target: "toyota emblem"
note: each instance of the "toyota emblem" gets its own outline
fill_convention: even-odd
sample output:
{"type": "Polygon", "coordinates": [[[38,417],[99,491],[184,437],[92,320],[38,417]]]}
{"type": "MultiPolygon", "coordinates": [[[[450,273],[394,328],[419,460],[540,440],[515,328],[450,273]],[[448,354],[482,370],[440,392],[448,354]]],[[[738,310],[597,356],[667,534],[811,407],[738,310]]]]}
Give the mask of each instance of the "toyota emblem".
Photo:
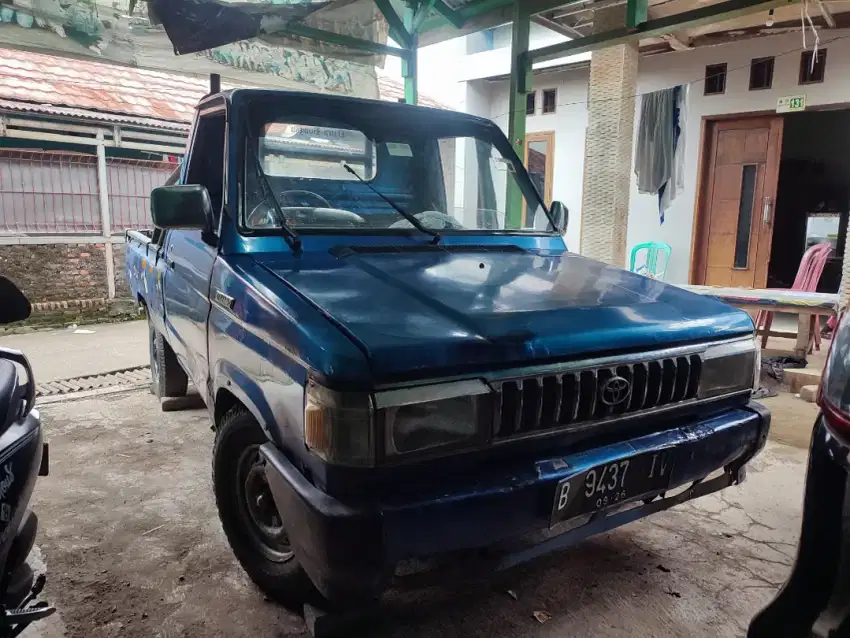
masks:
{"type": "Polygon", "coordinates": [[[629,398],[631,391],[631,383],[626,379],[620,376],[614,376],[602,384],[600,391],[600,398],[603,403],[609,406],[616,406],[621,404],[629,398]]]}

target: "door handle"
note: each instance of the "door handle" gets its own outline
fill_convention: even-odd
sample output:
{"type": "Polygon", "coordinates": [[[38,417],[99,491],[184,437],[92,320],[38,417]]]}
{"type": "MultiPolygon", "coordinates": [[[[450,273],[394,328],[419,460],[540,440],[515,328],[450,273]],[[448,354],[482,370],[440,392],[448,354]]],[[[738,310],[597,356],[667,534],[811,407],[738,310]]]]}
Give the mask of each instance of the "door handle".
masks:
{"type": "Polygon", "coordinates": [[[174,270],[176,265],[175,261],[166,259],[166,263],[169,269],[174,270]]]}
{"type": "Polygon", "coordinates": [[[771,213],[772,205],[772,198],[768,196],[764,197],[763,208],[763,225],[768,225],[770,222],[771,213]]]}

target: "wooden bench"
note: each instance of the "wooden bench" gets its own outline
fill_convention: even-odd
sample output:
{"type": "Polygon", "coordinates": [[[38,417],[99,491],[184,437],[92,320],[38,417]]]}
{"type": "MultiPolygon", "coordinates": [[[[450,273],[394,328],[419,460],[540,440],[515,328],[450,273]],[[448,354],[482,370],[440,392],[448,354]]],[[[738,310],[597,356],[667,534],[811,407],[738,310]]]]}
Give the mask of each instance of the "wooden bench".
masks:
{"type": "MultiPolygon", "coordinates": [[[[822,293],[798,291],[789,289],[753,289],[730,287],[720,287],[696,285],[681,285],[680,287],[695,293],[715,297],[733,306],[752,313],[763,311],[783,312],[798,315],[798,325],[794,355],[801,358],[806,358],[812,338],[811,329],[811,315],[835,315],[838,305],[838,293],[822,293]]],[[[783,333],[768,332],[768,336],[788,336],[783,333]]]]}

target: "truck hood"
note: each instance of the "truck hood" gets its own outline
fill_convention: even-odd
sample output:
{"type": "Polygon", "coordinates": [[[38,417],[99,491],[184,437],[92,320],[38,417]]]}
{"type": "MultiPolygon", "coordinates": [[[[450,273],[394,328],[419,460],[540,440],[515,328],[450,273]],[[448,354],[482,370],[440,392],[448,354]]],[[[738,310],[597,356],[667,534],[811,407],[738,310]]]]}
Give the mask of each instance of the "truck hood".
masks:
{"type": "Polygon", "coordinates": [[[452,374],[486,368],[538,364],[594,355],[663,347],[703,340],[712,340],[751,333],[754,325],[747,314],[710,297],[705,297],[570,253],[546,255],[511,249],[448,246],[412,249],[346,248],[330,254],[306,253],[298,259],[254,255],[257,261],[316,307],[365,352],[377,382],[422,377],[424,371],[452,374]]]}

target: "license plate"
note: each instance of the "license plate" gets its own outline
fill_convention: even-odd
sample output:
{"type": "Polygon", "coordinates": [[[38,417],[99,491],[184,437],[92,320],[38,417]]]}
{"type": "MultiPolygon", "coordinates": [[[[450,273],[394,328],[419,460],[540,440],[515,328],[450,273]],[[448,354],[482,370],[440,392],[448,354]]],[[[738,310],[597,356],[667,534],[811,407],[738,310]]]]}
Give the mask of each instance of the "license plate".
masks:
{"type": "Polygon", "coordinates": [[[556,489],[551,519],[552,524],[618,504],[657,491],[663,490],[669,486],[674,456],[670,450],[648,453],[600,465],[559,482],[556,489]]]}

